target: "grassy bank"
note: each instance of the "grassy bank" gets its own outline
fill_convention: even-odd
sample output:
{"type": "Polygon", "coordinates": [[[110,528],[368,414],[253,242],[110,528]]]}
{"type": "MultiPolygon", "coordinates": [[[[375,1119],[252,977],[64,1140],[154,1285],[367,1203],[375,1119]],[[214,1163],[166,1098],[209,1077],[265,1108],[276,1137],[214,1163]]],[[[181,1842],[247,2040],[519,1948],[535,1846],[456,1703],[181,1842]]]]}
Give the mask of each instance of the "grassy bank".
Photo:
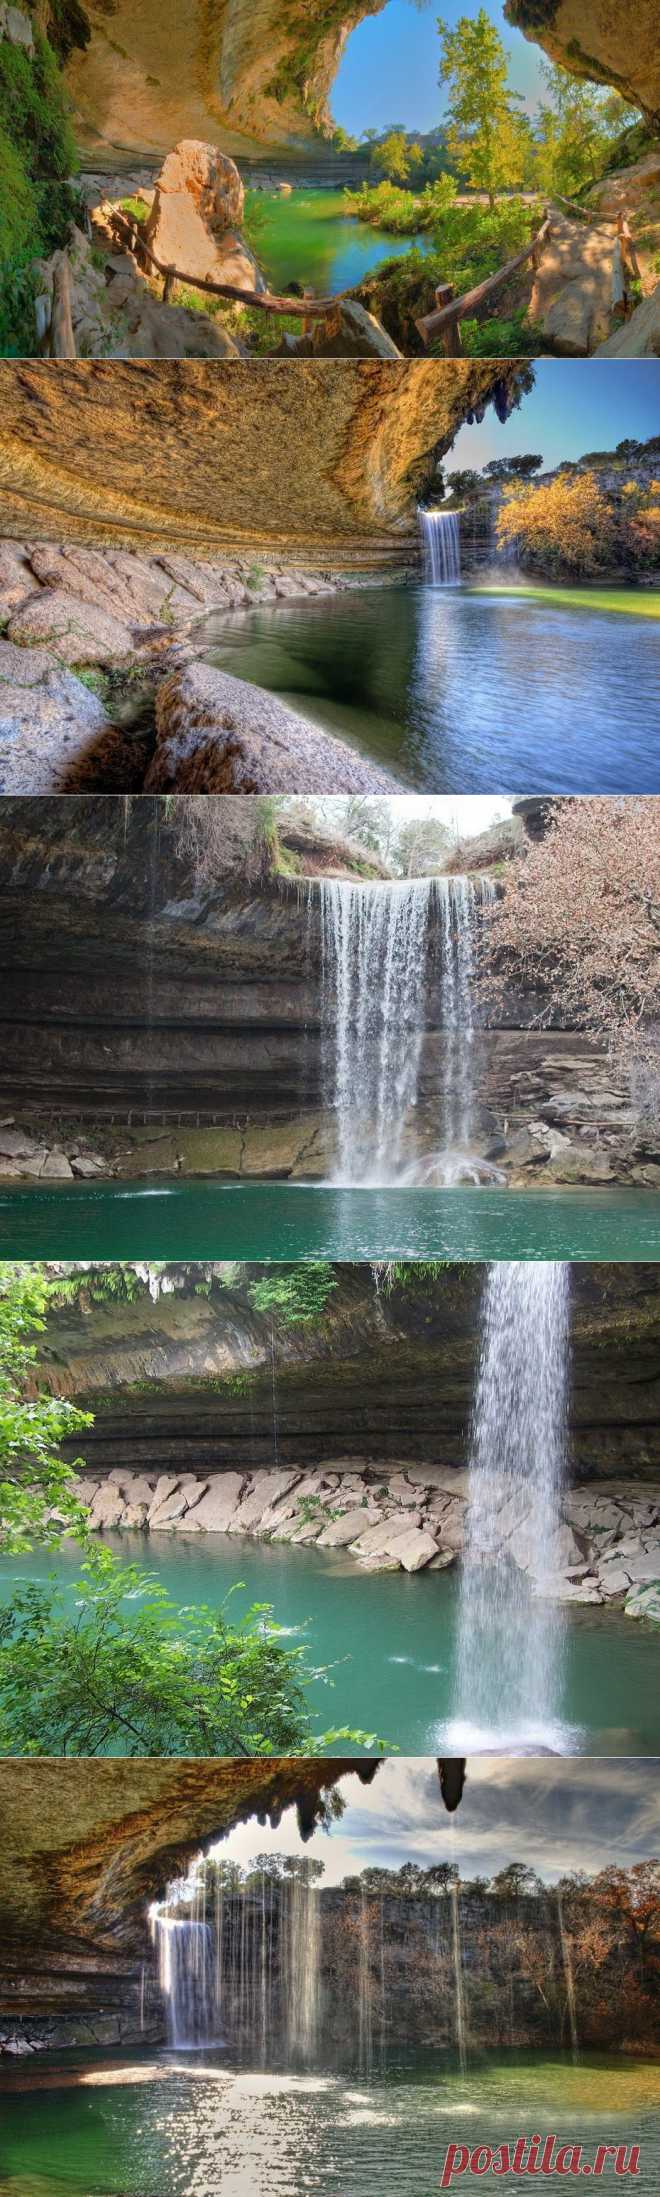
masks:
{"type": "Polygon", "coordinates": [[[536,601],[549,603],[561,608],[567,606],[613,613],[631,614],[643,618],[660,619],[660,589],[648,590],[618,588],[566,586],[522,581],[515,583],[479,583],[477,591],[494,595],[515,596],[524,595],[536,601]]]}

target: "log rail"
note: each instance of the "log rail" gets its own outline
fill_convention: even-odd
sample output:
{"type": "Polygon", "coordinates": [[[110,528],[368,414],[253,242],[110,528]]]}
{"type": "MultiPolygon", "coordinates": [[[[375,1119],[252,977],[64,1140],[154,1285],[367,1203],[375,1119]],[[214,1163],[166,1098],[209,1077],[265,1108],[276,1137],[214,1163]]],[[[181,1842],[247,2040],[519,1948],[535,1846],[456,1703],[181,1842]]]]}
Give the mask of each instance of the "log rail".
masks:
{"type": "Polygon", "coordinates": [[[550,210],[546,209],[542,223],[525,248],[492,275],[468,292],[456,297],[451,285],[440,285],[436,291],[436,307],[432,312],[419,318],[415,324],[426,348],[437,339],[446,355],[451,357],[462,356],[460,321],[480,311],[504,287],[515,272],[528,262],[537,267],[543,245],[552,231],[550,210]]]}

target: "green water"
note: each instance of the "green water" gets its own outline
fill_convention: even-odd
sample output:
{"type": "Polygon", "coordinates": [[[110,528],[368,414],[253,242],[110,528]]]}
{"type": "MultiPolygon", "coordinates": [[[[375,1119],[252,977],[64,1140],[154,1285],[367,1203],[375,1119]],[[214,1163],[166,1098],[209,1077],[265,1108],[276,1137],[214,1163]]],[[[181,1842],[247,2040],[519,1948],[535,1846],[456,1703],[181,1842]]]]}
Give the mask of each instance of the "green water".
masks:
{"type": "MultiPolygon", "coordinates": [[[[558,2145],[580,2143],[590,2163],[600,2143],[640,2145],[640,2172],[630,2184],[607,2170],[597,2186],[607,2193],[631,2186],[643,2197],[657,2197],[660,2186],[660,2066],[589,2054],[576,2066],[563,2054],[493,2053],[461,2074],[446,2053],[389,2050],[387,2071],[372,2077],[325,2068],[303,2075],[233,2065],[227,2053],[183,2055],[135,2051],[130,2057],[80,2062],[70,2087],[53,2087],[68,2061],[40,2058],[33,2089],[21,2070],[16,2091],[2,2096],[0,2189],[10,2197],[192,2197],[376,2197],[430,2197],[438,2190],[449,2143],[496,2148],[523,2135],[556,2136],[558,2145]]],[[[511,2174],[503,2185],[516,2197],[530,2189],[528,2176],[511,2174]]],[[[477,2187],[470,2177],[453,2189],[477,2187]]]]}
{"type": "Polygon", "coordinates": [[[141,1182],[4,1188],[0,1196],[0,1256],[7,1258],[197,1258],[284,1261],[318,1259],[368,1261],[393,1257],[481,1260],[529,1258],[600,1261],[656,1261],[660,1256],[660,1199],[647,1189],[517,1191],[495,1188],[454,1188],[442,1191],[399,1189],[365,1190],[277,1183],[226,1184],[204,1179],[163,1181],[162,1177],[141,1182]]]}
{"type": "MultiPolygon", "coordinates": [[[[244,1584],[246,1608],[253,1601],[272,1604],[276,1618],[296,1645],[308,1638],[310,1662],[333,1666],[330,1684],[319,1681],[309,1695],[321,1729],[342,1723],[372,1731],[407,1755],[462,1751],[452,1729],[459,1590],[459,1571],[416,1574],[364,1573],[344,1553],[264,1543],[249,1538],[214,1534],[204,1537],[127,1534],[103,1535],[104,1543],[128,1563],[138,1561],[156,1571],[179,1606],[220,1605],[235,1582],[244,1584]]],[[[559,1701],[539,1744],[557,1752],[660,1755],[660,1630],[596,1606],[562,1608],[563,1644],[559,1701]]],[[[14,1578],[43,1580],[50,1575],[74,1589],[81,1551],[68,1544],[54,1555],[43,1552],[27,1557],[0,1557],[0,1597],[10,1599],[14,1578]]],[[[500,1751],[514,1750],[519,1737],[507,1724],[506,1703],[499,1704],[492,1736],[500,1751]]]]}
{"type": "Polygon", "coordinates": [[[346,214],[344,192],[328,190],[294,190],[290,196],[250,191],[246,193],[247,222],[251,245],[273,292],[282,294],[292,281],[321,295],[332,295],[355,286],[384,259],[401,256],[415,248],[427,248],[429,236],[396,237],[346,214]]]}

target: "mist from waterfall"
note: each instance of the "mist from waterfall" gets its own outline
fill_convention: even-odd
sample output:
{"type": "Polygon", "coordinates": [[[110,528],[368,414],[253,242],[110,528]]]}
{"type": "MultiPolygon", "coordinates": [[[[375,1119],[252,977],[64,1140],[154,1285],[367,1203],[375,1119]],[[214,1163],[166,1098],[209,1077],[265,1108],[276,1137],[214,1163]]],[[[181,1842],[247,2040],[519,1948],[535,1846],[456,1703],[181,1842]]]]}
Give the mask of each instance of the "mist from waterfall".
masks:
{"type": "Polygon", "coordinates": [[[562,1615],[543,1593],[544,1581],[561,1565],[556,1541],[565,1455],[569,1337],[569,1267],[561,1263],[526,1261],[491,1264],[487,1272],[482,1305],[481,1353],[471,1436],[466,1544],[462,1564],[457,1663],[457,1705],[451,1731],[452,1743],[474,1751],[496,1744],[551,1747],[560,1743],[562,1615]]]}
{"type": "Polygon", "coordinates": [[[438,508],[428,509],[420,506],[418,512],[422,541],[425,579],[432,587],[458,585],[461,577],[460,560],[460,528],[458,515],[454,512],[444,511],[438,508]]]}
{"type": "Polygon", "coordinates": [[[496,889],[489,877],[457,876],[385,882],[323,879],[310,888],[310,906],[320,897],[322,945],[322,1007],[325,1096],[337,1119],[337,1147],[333,1181],[347,1185],[385,1185],[423,1179],[426,1170],[442,1181],[468,1169],[473,1126],[474,1094],[471,1050],[476,1018],[474,975],[478,917],[496,889]],[[440,1118],[427,1155],[415,1151],[415,1111],[419,1108],[422,1058],[426,1027],[433,1018],[441,1022],[443,1059],[440,1118]],[[441,992],[437,1012],[433,1003],[437,985],[441,992]]]}

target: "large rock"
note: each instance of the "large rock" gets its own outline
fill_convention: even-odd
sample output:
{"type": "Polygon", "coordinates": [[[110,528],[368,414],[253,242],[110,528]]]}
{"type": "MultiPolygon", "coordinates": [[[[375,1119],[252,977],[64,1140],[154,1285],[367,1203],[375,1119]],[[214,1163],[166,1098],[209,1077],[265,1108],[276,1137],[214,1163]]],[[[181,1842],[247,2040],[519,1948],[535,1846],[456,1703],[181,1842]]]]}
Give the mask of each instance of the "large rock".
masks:
{"type": "Polygon", "coordinates": [[[598,347],[595,356],[620,357],[660,356],[660,282],[650,294],[640,302],[627,320],[623,321],[611,336],[598,347]]]}
{"type": "Polygon", "coordinates": [[[100,699],[58,661],[54,653],[42,646],[21,647],[0,636],[0,794],[25,795],[61,794],[74,786],[103,783],[107,789],[125,790],[130,769],[122,730],[110,724],[100,699]]]}
{"type": "Polygon", "coordinates": [[[253,256],[235,232],[241,225],[244,208],[244,193],[240,175],[233,161],[212,145],[198,140],[182,140],[168,155],[159,173],[145,230],[146,243],[162,265],[176,269],[194,284],[195,278],[228,283],[247,291],[263,288],[253,256]]]}
{"type": "Polygon", "coordinates": [[[199,1503],[191,1507],[186,1515],[185,1529],[200,1530],[207,1532],[227,1532],[229,1524],[237,1508],[245,1482],[243,1474],[226,1472],[213,1482],[199,1503]]]}
{"type": "Polygon", "coordinates": [[[660,54],[656,0],[505,0],[504,16],[530,40],[541,45],[552,60],[571,73],[600,84],[609,83],[631,103],[654,120],[660,116],[660,54]]]}
{"type": "Polygon", "coordinates": [[[602,218],[615,221],[620,214],[627,215],[644,204],[650,194],[654,194],[660,185],[660,150],[647,153],[638,161],[625,168],[614,170],[593,186],[588,195],[588,204],[594,208],[602,218]]]}
{"type": "Polygon", "coordinates": [[[30,648],[42,643],[50,643],[56,659],[68,665],[79,664],[85,665],[127,661],[131,655],[134,635],[131,629],[99,607],[83,601],[63,588],[47,587],[36,592],[12,614],[7,631],[9,641],[30,648]]]}
{"type": "Polygon", "coordinates": [[[376,764],[353,753],[347,745],[314,727],[280,701],[279,697],[203,662],[182,663],[163,680],[156,699],[157,749],[145,782],[145,791],[271,794],[278,792],[313,793],[394,792],[398,782],[376,764]]]}

